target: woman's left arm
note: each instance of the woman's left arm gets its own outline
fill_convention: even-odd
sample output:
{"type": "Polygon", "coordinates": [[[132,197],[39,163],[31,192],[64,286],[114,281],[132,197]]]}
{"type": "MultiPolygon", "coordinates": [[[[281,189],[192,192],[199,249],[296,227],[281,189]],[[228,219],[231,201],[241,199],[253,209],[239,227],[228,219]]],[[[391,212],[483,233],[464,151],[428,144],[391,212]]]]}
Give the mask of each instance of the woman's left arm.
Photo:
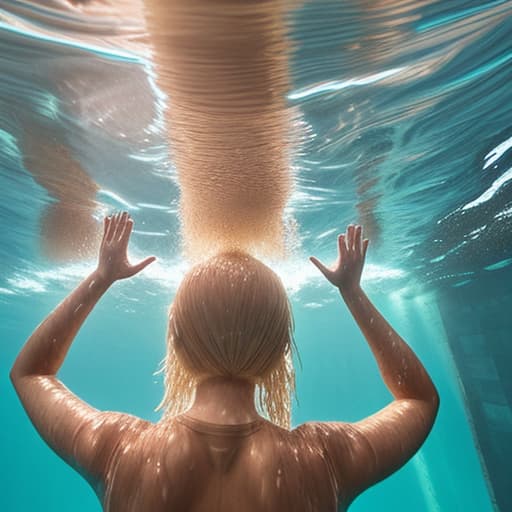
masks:
{"type": "Polygon", "coordinates": [[[76,334],[92,309],[101,297],[115,281],[133,276],[152,262],[156,258],[150,257],[135,265],[129,264],[127,256],[127,247],[133,224],[128,214],[124,212],[105,219],[98,266],[36,329],[27,341],[12,367],[10,376],[17,393],[29,417],[41,436],[56,453],[85,477],[98,492],[97,486],[102,479],[111,450],[118,437],[123,417],[127,422],[131,416],[117,413],[99,411],[82,401],[61,383],[56,376],[76,334]]]}

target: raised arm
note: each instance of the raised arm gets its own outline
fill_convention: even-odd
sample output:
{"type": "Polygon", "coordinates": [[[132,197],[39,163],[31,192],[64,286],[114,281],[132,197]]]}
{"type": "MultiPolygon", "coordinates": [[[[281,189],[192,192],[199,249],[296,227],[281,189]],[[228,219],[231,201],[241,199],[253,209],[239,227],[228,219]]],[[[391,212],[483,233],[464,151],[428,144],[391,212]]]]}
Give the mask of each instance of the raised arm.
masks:
{"type": "Polygon", "coordinates": [[[57,379],[56,375],[77,332],[99,299],[116,280],[132,276],[147,266],[154,258],[148,258],[136,265],[131,265],[127,258],[127,247],[133,223],[126,212],[105,219],[104,230],[97,269],[80,284],[36,329],[27,341],[12,367],[10,377],[24,408],[41,436],[54,451],[90,481],[94,488],[99,482],[108,459],[109,451],[119,430],[118,418],[124,415],[98,411],[79,399],[57,379]]]}
{"type": "Polygon", "coordinates": [[[383,380],[395,399],[392,403],[372,416],[355,423],[334,423],[323,425],[327,429],[325,441],[336,468],[341,493],[348,504],[365,489],[391,474],[407,462],[421,446],[432,428],[439,406],[439,397],[435,387],[422,364],[411,349],[382,316],[370,301],[360,286],[360,280],[369,240],[362,241],[362,230],[360,226],[349,226],[345,235],[340,235],[338,239],[338,261],[329,269],[312,256],[311,260],[331,283],[336,286],[364,335],[377,361],[383,380]]]}

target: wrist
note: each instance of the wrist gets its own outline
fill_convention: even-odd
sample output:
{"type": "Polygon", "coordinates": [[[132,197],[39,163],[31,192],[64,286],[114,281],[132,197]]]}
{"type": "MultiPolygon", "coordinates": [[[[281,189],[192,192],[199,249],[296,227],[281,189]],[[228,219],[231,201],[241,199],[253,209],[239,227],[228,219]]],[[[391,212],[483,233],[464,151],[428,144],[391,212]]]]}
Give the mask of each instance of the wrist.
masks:
{"type": "Polygon", "coordinates": [[[90,276],[91,280],[90,288],[94,285],[98,286],[98,287],[106,290],[116,281],[110,277],[99,267],[97,267],[90,276]]]}
{"type": "Polygon", "coordinates": [[[339,286],[338,289],[341,295],[345,301],[350,301],[352,298],[360,296],[363,291],[359,283],[355,284],[342,286],[339,286]]]}

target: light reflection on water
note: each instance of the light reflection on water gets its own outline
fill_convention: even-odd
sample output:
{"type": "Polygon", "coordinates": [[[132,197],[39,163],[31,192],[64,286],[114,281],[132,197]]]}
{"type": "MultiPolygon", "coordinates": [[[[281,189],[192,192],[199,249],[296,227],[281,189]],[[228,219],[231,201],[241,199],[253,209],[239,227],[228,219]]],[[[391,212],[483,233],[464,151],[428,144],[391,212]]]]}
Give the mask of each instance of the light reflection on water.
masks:
{"type": "MultiPolygon", "coordinates": [[[[289,260],[272,264],[282,278],[300,314],[305,366],[311,378],[302,380],[306,414],[339,411],[338,399],[356,384],[370,395],[383,392],[381,381],[370,387],[367,381],[379,376],[364,364],[351,363],[349,339],[358,339],[350,319],[336,316],[339,298],[306,258],[312,253],[329,263],[334,257],[336,235],[349,222],[361,222],[372,241],[364,277],[365,289],[380,291],[407,339],[419,344],[435,372],[446,404],[433,450],[415,459],[415,478],[420,479],[428,510],[438,510],[434,489],[455,493],[470,481],[477,488],[477,479],[466,479],[464,471],[479,477],[479,468],[459,397],[442,380],[455,378],[436,353],[444,342],[437,306],[418,293],[423,283],[463,288],[479,277],[512,264],[511,108],[510,63],[512,52],[512,2],[374,0],[316,0],[298,3],[289,18],[292,44],[290,106],[302,112],[304,142],[293,163],[297,186],[285,213],[298,225],[289,260]],[[462,452],[474,462],[444,469],[442,464],[457,460],[462,452]],[[328,315],[333,323],[321,337],[319,327],[328,315]],[[312,394],[310,382],[316,382],[322,394],[312,394]],[[333,345],[342,332],[343,344],[333,345]],[[467,443],[457,452],[461,437],[467,443]]],[[[123,347],[108,343],[109,358],[98,348],[104,332],[90,338],[75,369],[77,382],[92,384],[85,361],[97,372],[96,362],[130,357],[141,348],[123,349],[149,336],[153,352],[164,337],[164,308],[188,267],[180,256],[178,191],[172,157],[168,153],[163,121],[164,95],[157,89],[139,2],[116,1],[121,17],[117,20],[108,4],[93,3],[73,5],[55,0],[36,2],[6,0],[0,4],[0,254],[0,304],[18,305],[17,313],[4,318],[18,344],[29,323],[46,314],[40,296],[55,302],[94,266],[93,260],[50,262],[39,250],[45,241],[44,218],[56,210],[55,199],[71,198],[69,207],[96,226],[104,212],[127,207],[137,222],[133,237],[133,259],[153,252],[160,258],[139,277],[114,288],[100,319],[91,327],[119,332],[123,347]],[[53,165],[41,170],[36,163],[53,154],[53,165]],[[120,323],[113,310],[131,313],[120,323]]],[[[132,375],[150,373],[157,358],[146,355],[145,369],[140,357],[127,373],[132,383],[124,383],[122,367],[104,371],[105,379],[125,385],[120,396],[129,396],[127,411],[139,392],[141,405],[149,394],[132,375]]],[[[124,409],[99,385],[96,398],[124,409]]],[[[400,497],[408,488],[413,495],[417,487],[407,485],[389,495],[400,497]]],[[[79,244],[70,248],[86,256],[89,247],[79,244]]],[[[454,507],[463,497],[453,496],[454,507]]]]}
{"type": "MultiPolygon", "coordinates": [[[[466,2],[446,4],[425,1],[381,0],[370,3],[355,1],[318,1],[300,3],[289,15],[293,82],[287,101],[301,110],[308,135],[294,163],[297,185],[286,213],[295,218],[299,227],[294,259],[313,253],[330,260],[335,234],[349,222],[362,222],[373,242],[369,261],[436,283],[460,285],[463,277],[508,264],[512,250],[510,164],[510,75],[512,2],[499,1],[476,5],[466,2]]],[[[0,12],[0,81],[2,116],[0,219],[4,242],[0,250],[5,264],[1,286],[11,290],[13,274],[48,265],[38,252],[40,219],[57,193],[50,190],[65,181],[64,192],[72,195],[87,175],[96,184],[93,207],[79,201],[73,205],[86,216],[100,217],[105,210],[129,208],[137,223],[134,241],[140,252],[153,252],[164,259],[178,257],[180,243],[176,178],[163,133],[162,109],[166,97],[156,88],[139,3],[123,2],[124,17],[117,22],[107,6],[92,5],[79,7],[57,3],[3,2],[0,12]],[[57,164],[69,166],[67,172],[54,175],[49,191],[41,172],[26,173],[28,147],[38,157],[35,141],[60,141],[69,153],[57,164]]]]}

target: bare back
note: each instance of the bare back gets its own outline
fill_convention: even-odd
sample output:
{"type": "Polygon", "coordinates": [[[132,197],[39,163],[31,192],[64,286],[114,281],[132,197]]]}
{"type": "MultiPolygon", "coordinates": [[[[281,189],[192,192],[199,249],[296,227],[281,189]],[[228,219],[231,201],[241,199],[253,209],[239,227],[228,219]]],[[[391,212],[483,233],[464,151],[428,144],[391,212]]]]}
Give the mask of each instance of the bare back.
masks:
{"type": "Polygon", "coordinates": [[[328,437],[321,424],[306,424],[290,432],[262,419],[245,425],[217,425],[204,422],[182,415],[166,423],[152,424],[138,420],[122,433],[110,460],[106,474],[103,501],[104,510],[109,512],[162,511],[200,512],[231,511],[337,511],[344,500],[340,479],[341,469],[339,462],[334,465],[323,438],[328,437]]]}

